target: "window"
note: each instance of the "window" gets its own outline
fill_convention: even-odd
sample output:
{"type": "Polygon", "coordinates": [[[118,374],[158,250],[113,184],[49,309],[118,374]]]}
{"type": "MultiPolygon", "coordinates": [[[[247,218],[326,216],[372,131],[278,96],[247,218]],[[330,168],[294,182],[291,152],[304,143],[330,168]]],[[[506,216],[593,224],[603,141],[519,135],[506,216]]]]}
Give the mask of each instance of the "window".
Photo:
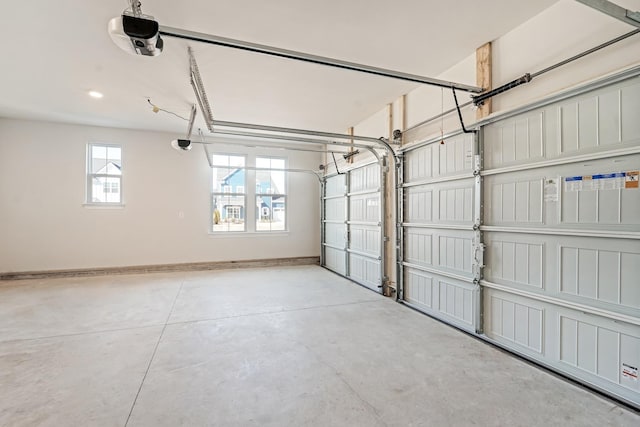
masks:
{"type": "Polygon", "coordinates": [[[245,156],[238,155],[213,154],[212,159],[213,170],[212,181],[211,210],[212,228],[213,232],[241,232],[245,231],[246,197],[244,190],[246,186],[245,156]]]}
{"type": "Polygon", "coordinates": [[[87,172],[86,195],[86,202],[90,204],[118,204],[122,203],[122,150],[120,146],[116,145],[88,144],[87,151],[87,172]]]}
{"type": "Polygon", "coordinates": [[[285,158],[256,157],[256,231],[282,231],[286,229],[286,190],[285,183],[286,179],[285,164],[285,158]]]}

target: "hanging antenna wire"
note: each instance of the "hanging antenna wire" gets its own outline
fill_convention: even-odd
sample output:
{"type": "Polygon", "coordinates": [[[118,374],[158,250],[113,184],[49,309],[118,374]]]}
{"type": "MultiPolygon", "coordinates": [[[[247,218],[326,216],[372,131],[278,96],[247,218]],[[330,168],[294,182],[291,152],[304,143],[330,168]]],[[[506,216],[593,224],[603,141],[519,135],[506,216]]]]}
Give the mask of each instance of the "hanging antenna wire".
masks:
{"type": "Polygon", "coordinates": [[[156,112],[161,111],[175,116],[185,121],[189,122],[190,120],[191,119],[182,116],[174,112],[161,108],[154,104],[152,102],[150,98],[147,98],[147,102],[152,106],[154,112],[156,112]]]}

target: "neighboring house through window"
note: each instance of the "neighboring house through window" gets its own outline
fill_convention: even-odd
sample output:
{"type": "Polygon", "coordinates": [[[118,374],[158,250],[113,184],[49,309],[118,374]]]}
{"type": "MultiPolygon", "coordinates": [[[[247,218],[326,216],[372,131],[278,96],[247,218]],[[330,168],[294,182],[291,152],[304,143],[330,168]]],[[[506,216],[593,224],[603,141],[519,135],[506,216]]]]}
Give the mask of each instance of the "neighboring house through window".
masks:
{"type": "Polygon", "coordinates": [[[87,170],[86,193],[86,202],[89,204],[122,204],[122,151],[121,146],[117,145],[97,144],[90,143],[87,147],[87,170]]]}
{"type": "Polygon", "coordinates": [[[213,176],[211,202],[211,208],[212,228],[213,232],[242,232],[246,230],[245,218],[246,210],[245,179],[246,181],[245,168],[245,156],[239,155],[215,154],[212,156],[213,176]]]}
{"type": "Polygon", "coordinates": [[[255,232],[283,231],[287,229],[286,216],[286,202],[287,196],[286,185],[285,158],[249,156],[250,166],[255,158],[255,168],[247,166],[247,157],[243,155],[221,154],[212,154],[211,212],[212,228],[213,233],[240,232],[248,231],[255,232]],[[255,201],[255,208],[247,203],[247,198],[255,201]],[[253,181],[247,188],[247,178],[253,181]]]}
{"type": "Polygon", "coordinates": [[[286,185],[285,159],[281,158],[261,157],[256,157],[256,231],[282,231],[286,230],[286,185]]]}

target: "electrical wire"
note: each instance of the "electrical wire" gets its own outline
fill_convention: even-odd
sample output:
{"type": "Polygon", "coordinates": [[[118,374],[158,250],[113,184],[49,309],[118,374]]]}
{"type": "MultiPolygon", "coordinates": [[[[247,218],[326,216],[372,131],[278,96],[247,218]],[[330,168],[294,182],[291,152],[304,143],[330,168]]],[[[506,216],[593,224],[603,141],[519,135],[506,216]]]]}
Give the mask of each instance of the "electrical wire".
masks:
{"type": "Polygon", "coordinates": [[[157,113],[159,111],[161,111],[175,116],[185,121],[189,122],[191,120],[189,119],[184,117],[174,112],[161,108],[156,105],[152,103],[150,98],[147,98],[147,102],[152,106],[153,111],[157,113]]]}

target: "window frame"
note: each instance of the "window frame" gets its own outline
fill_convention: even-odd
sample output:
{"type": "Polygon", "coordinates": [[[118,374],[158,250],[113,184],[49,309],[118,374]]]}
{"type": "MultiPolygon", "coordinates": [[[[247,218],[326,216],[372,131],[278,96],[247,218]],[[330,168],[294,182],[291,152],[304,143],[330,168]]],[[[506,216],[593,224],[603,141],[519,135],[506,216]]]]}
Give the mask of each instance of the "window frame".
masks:
{"type": "MultiPolygon", "coordinates": [[[[209,233],[213,235],[220,236],[230,235],[235,233],[244,234],[248,231],[247,226],[247,204],[248,196],[246,191],[248,154],[238,153],[216,152],[214,153],[208,153],[211,159],[210,192],[209,199],[210,197],[209,233]],[[243,203],[244,217],[242,230],[216,230],[214,220],[215,211],[214,204],[214,200],[216,196],[223,198],[226,197],[243,197],[243,203]],[[232,192],[232,185],[224,186],[218,189],[218,184],[213,175],[215,168],[225,168],[230,170],[235,169],[240,169],[244,171],[244,182],[242,186],[237,186],[243,189],[244,193],[232,192]],[[242,157],[244,160],[242,168],[228,165],[215,164],[214,161],[215,156],[224,156],[228,158],[233,157],[242,157]]],[[[222,207],[218,207],[220,214],[222,216],[222,207]]],[[[240,206],[231,206],[231,207],[240,209],[240,206]]]]}
{"type": "MultiPolygon", "coordinates": [[[[90,142],[86,144],[85,185],[85,206],[100,207],[117,207],[124,206],[124,198],[123,183],[124,179],[123,154],[124,150],[121,144],[95,142],[90,142]],[[93,151],[94,147],[101,147],[106,149],[113,148],[118,148],[120,151],[120,160],[119,164],[120,174],[96,173],[93,172],[93,151]],[[108,201],[94,201],[93,182],[94,179],[103,179],[106,178],[118,179],[119,201],[114,202],[108,201]]],[[[103,188],[107,185],[112,183],[107,181],[102,182],[103,188]]],[[[105,191],[104,194],[112,194],[114,193],[105,191]]],[[[112,189],[112,185],[108,185],[112,189]]]]}
{"type": "MultiPolygon", "coordinates": [[[[288,232],[288,172],[286,171],[288,164],[288,160],[286,157],[265,155],[256,154],[254,158],[256,167],[256,173],[254,177],[254,182],[256,190],[253,198],[256,204],[256,216],[254,220],[255,233],[277,233],[288,232]],[[261,209],[258,205],[258,198],[265,197],[271,198],[272,202],[274,198],[281,198],[284,202],[284,225],[282,229],[277,229],[259,230],[258,225],[261,215],[261,209]],[[271,171],[283,172],[283,184],[284,188],[282,193],[275,193],[271,182],[266,192],[258,192],[259,185],[258,178],[258,172],[271,171]],[[268,159],[270,163],[270,167],[257,167],[259,159],[268,159]],[[282,168],[274,168],[271,164],[271,160],[282,160],[284,164],[282,168]]],[[[270,211],[271,220],[273,220],[275,210],[272,204],[270,211]]]]}

